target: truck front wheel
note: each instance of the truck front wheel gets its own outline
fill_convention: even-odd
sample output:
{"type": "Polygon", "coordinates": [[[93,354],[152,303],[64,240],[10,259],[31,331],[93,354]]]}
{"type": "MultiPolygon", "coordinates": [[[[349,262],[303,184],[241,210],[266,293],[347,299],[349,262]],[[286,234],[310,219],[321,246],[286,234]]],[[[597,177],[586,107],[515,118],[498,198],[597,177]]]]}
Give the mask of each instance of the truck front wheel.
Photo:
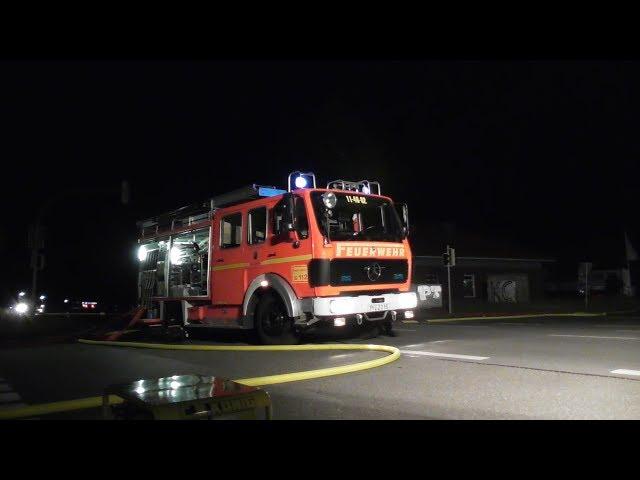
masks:
{"type": "Polygon", "coordinates": [[[255,320],[256,324],[256,330],[261,343],[271,345],[286,345],[297,344],[300,338],[294,327],[294,319],[288,316],[286,309],[282,301],[275,294],[267,293],[260,299],[257,307],[255,320]]]}

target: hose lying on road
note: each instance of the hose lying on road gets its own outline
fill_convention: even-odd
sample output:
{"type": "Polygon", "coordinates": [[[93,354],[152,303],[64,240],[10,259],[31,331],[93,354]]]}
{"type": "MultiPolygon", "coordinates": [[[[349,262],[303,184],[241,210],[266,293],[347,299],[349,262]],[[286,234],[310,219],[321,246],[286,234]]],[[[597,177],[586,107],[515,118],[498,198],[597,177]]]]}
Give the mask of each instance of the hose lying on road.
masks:
{"type": "MultiPolygon", "coordinates": [[[[79,342],[84,344],[168,350],[209,351],[231,351],[240,352],[257,351],[262,352],[295,351],[361,350],[386,352],[390,354],[384,357],[348,365],[306,371],[272,375],[259,377],[236,379],[235,382],[250,386],[260,386],[299,381],[344,374],[375,368],[393,362],[400,357],[400,350],[391,346],[367,344],[345,344],[299,345],[251,346],[195,345],[108,341],[97,341],[80,339],[79,342]]],[[[27,406],[10,410],[0,411],[0,420],[22,418],[69,411],[102,407],[102,396],[27,406]]],[[[112,394],[109,399],[111,404],[121,403],[122,399],[112,394]]]]}

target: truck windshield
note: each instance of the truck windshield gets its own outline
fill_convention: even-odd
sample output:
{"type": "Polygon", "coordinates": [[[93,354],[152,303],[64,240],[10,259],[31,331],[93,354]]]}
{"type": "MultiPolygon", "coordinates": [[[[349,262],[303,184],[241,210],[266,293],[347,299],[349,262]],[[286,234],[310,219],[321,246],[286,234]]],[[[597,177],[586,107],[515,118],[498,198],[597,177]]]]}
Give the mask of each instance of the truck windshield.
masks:
{"type": "Polygon", "coordinates": [[[329,226],[331,240],[348,240],[353,241],[366,240],[398,242],[402,240],[402,230],[399,218],[393,206],[389,201],[382,198],[362,195],[357,193],[335,193],[337,200],[336,206],[329,211],[329,216],[327,221],[326,209],[321,198],[324,192],[312,192],[311,197],[319,229],[326,236],[327,222],[329,226]]]}

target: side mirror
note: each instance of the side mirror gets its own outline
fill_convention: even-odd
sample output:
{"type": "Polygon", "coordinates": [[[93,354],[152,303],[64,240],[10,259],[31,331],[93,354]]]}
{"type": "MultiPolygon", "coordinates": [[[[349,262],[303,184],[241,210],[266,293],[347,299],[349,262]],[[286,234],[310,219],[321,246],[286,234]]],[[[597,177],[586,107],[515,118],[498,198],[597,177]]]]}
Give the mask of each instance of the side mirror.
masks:
{"type": "Polygon", "coordinates": [[[408,205],[405,203],[395,203],[396,209],[402,222],[402,226],[403,238],[407,238],[409,236],[410,228],[409,218],[408,205]]]}
{"type": "MultiPolygon", "coordinates": [[[[295,232],[296,226],[294,211],[294,197],[291,193],[286,193],[276,207],[274,215],[278,220],[274,224],[273,234],[277,236],[283,236],[291,232],[295,232]]],[[[284,240],[281,237],[279,241],[284,240]]]]}
{"type": "Polygon", "coordinates": [[[291,193],[287,193],[284,197],[286,204],[284,223],[285,231],[295,231],[296,227],[295,210],[295,197],[291,193]]]}

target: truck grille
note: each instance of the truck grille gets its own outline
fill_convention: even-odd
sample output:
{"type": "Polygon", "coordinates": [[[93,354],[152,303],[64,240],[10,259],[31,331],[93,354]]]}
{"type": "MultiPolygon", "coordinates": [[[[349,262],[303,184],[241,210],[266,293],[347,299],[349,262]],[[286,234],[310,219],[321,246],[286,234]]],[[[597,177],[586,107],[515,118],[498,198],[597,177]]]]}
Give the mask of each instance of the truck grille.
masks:
{"type": "Polygon", "coordinates": [[[337,259],[331,260],[315,259],[310,262],[309,269],[309,277],[311,286],[324,286],[328,285],[335,286],[364,285],[386,284],[403,283],[407,281],[408,271],[408,263],[406,259],[393,260],[373,259],[337,259]]]}

